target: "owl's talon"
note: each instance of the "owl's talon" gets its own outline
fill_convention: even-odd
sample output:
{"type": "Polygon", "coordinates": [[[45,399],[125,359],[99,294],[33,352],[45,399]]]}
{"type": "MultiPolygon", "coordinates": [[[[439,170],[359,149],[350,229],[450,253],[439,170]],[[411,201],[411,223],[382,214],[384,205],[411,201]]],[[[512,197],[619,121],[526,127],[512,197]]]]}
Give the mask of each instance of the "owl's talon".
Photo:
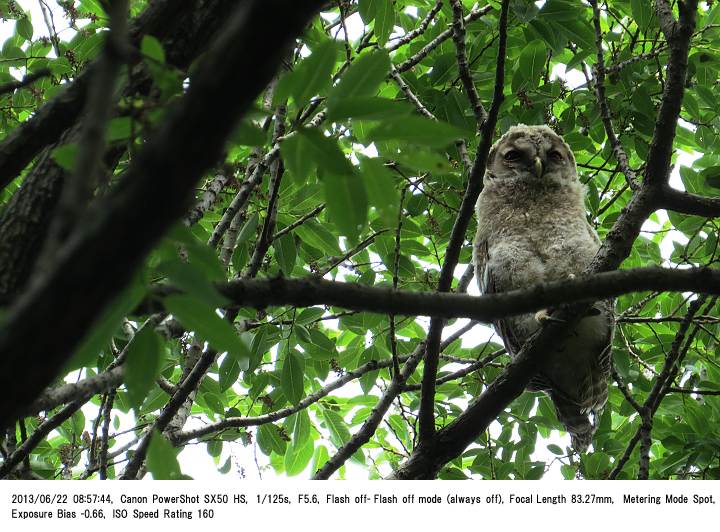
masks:
{"type": "Polygon", "coordinates": [[[551,322],[564,323],[564,320],[551,316],[550,312],[546,309],[543,309],[535,313],[534,318],[538,323],[542,324],[546,322],[551,322]]]}

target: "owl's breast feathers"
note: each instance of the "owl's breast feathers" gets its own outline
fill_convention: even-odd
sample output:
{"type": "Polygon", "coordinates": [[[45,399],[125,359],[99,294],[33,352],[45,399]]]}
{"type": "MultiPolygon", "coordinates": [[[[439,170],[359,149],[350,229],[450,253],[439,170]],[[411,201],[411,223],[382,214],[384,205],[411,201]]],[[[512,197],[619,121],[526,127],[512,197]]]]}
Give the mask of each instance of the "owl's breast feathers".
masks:
{"type": "MultiPolygon", "coordinates": [[[[585,218],[583,185],[576,181],[560,185],[546,185],[521,179],[489,180],[477,203],[478,227],[473,250],[477,279],[483,294],[523,288],[553,280],[560,280],[582,273],[592,260],[599,246],[599,240],[585,218]]],[[[607,381],[610,371],[610,349],[614,324],[611,301],[599,301],[593,307],[590,313],[562,338],[557,339],[556,347],[547,355],[538,375],[530,385],[530,389],[547,391],[555,405],[559,420],[571,434],[573,447],[581,452],[589,445],[596,427],[596,421],[591,423],[587,415],[598,416],[607,399],[607,381]]],[[[498,320],[494,325],[511,356],[515,356],[529,336],[540,327],[532,313],[498,320]]]]}

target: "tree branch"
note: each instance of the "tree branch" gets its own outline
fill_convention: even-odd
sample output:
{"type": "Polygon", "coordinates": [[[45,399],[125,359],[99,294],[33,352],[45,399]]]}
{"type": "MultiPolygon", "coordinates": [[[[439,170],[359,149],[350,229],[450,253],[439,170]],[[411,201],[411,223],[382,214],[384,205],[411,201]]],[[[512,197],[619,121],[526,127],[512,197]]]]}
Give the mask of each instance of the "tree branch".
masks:
{"type": "Polygon", "coordinates": [[[50,70],[43,68],[24,76],[22,80],[19,80],[0,85],[0,96],[7,94],[28,86],[40,79],[51,76],[50,70]]]}
{"type": "Polygon", "coordinates": [[[460,0],[449,0],[453,11],[453,21],[452,25],[454,42],[456,51],[456,60],[458,67],[460,77],[471,105],[475,117],[477,130],[480,130],[483,123],[487,118],[487,114],[479,98],[476,87],[469,69],[466,53],[465,36],[465,29],[463,19],[463,8],[460,0]]]}
{"type": "Polygon", "coordinates": [[[684,214],[693,215],[711,218],[720,217],[720,198],[702,196],[682,191],[667,186],[662,188],[662,194],[659,200],[659,206],[664,209],[671,210],[684,214]]]}
{"type": "MultiPolygon", "coordinates": [[[[617,297],[628,293],[650,291],[693,292],[720,295],[720,269],[702,267],[682,269],[651,267],[625,270],[616,270],[559,281],[554,281],[527,288],[478,296],[441,292],[416,292],[319,279],[315,277],[296,278],[240,279],[216,285],[219,291],[232,302],[232,308],[282,306],[306,307],[324,305],[358,311],[411,316],[433,316],[443,319],[466,318],[486,323],[505,317],[570,303],[584,303],[617,297]]],[[[179,292],[175,287],[163,285],[154,289],[151,298],[143,304],[142,313],[149,307],[156,312],[162,305],[161,298],[179,292]]]]}
{"type": "Polygon", "coordinates": [[[443,0],[438,0],[434,6],[429,10],[426,16],[415,29],[408,32],[395,42],[393,44],[386,46],[386,50],[389,52],[393,51],[409,43],[425,32],[434,18],[442,8],[443,0]]]}
{"type": "MultiPolygon", "coordinates": [[[[499,22],[499,39],[493,100],[488,114],[480,129],[481,137],[460,209],[453,226],[439,278],[437,288],[437,292],[448,292],[451,288],[453,276],[477,199],[482,189],[482,181],[500,107],[503,101],[505,58],[507,36],[508,0],[503,0],[499,22]]],[[[422,382],[423,386],[419,414],[419,436],[421,444],[435,433],[434,418],[434,400],[440,340],[444,326],[444,321],[436,316],[430,323],[427,340],[422,382]]]]}
{"type": "Polygon", "coordinates": [[[600,25],[600,10],[598,6],[597,0],[589,0],[593,11],[593,19],[595,34],[595,40],[597,52],[597,58],[595,68],[595,90],[600,109],[600,113],[607,137],[612,147],[613,152],[622,172],[625,176],[628,184],[632,189],[636,189],[638,186],[637,178],[634,171],[631,169],[627,155],[613,129],[611,114],[605,90],[605,70],[602,45],[602,33],[600,25]]]}
{"type": "Polygon", "coordinates": [[[686,79],[690,41],[695,28],[698,0],[685,0],[678,3],[680,15],[679,21],[674,20],[669,3],[665,0],[656,0],[656,10],[661,28],[666,37],[669,49],[669,58],[661,105],[657,118],[652,140],[648,154],[645,176],[649,183],[657,187],[664,185],[668,182],[673,143],[678,119],[681,109],[686,79]]]}
{"type": "MultiPolygon", "coordinates": [[[[398,73],[404,72],[412,68],[426,57],[446,40],[453,35],[453,29],[450,28],[442,32],[419,51],[409,58],[396,66],[398,73]]],[[[464,24],[466,25],[482,17],[494,8],[490,5],[471,11],[463,20],[464,24]]]]}

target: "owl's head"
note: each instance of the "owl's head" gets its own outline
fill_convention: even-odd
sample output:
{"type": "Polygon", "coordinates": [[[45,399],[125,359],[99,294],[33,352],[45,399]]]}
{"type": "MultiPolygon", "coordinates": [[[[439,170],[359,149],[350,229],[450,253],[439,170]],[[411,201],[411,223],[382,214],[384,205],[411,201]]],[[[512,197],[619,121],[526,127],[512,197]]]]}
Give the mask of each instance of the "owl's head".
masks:
{"type": "Polygon", "coordinates": [[[567,184],[577,181],[577,173],[575,159],[569,147],[562,138],[546,125],[537,125],[531,126],[520,124],[510,128],[493,146],[489,153],[485,180],[522,179],[532,183],[559,184],[567,184]]]}

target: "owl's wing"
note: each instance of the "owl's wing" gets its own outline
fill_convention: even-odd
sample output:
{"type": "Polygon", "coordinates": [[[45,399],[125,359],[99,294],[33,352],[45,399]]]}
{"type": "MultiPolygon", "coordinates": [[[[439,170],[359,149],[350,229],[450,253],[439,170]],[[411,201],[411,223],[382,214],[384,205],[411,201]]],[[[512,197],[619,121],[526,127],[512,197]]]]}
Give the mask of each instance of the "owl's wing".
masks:
{"type": "Polygon", "coordinates": [[[588,232],[588,233],[593,241],[599,246],[601,243],[600,239],[596,231],[590,223],[586,221],[585,225],[588,232]]]}
{"type": "MultiPolygon", "coordinates": [[[[488,241],[480,241],[475,243],[475,265],[476,275],[481,293],[486,294],[490,294],[500,292],[505,289],[499,281],[500,277],[494,273],[489,258],[488,241]]],[[[517,336],[513,329],[511,320],[507,319],[501,319],[492,322],[497,334],[502,338],[509,355],[513,356],[519,351],[522,346],[522,342],[517,336]]]]}
{"type": "Polygon", "coordinates": [[[595,303],[592,308],[598,311],[607,321],[607,333],[604,341],[605,347],[595,358],[591,360],[592,365],[586,376],[580,388],[584,392],[579,399],[584,408],[596,411],[601,411],[607,400],[608,389],[607,388],[607,381],[611,374],[612,360],[612,340],[614,332],[614,314],[613,309],[614,303],[610,300],[605,300],[595,303]]]}

